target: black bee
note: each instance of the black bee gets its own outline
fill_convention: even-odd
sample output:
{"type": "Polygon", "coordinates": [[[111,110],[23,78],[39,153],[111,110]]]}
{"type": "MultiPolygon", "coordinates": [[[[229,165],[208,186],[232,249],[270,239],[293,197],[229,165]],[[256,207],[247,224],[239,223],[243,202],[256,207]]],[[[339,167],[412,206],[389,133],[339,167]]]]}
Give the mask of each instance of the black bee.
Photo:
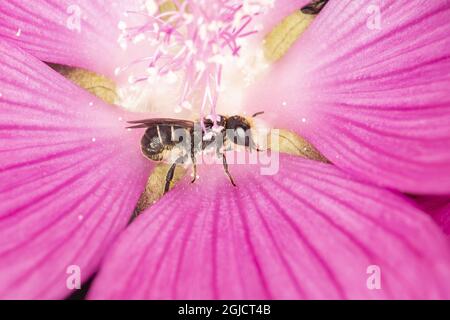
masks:
{"type": "MultiPolygon", "coordinates": [[[[215,125],[212,120],[204,119],[202,128],[201,121],[193,121],[177,119],[163,118],[148,119],[128,122],[135,125],[128,128],[134,129],[139,128],[147,128],[141,140],[141,149],[144,156],[153,161],[169,163],[171,166],[166,176],[166,180],[164,189],[164,193],[168,192],[170,184],[173,179],[176,166],[180,164],[192,163],[194,171],[192,183],[196,181],[197,173],[196,158],[198,154],[210,148],[214,148],[215,153],[222,158],[224,170],[233,186],[236,186],[234,180],[229,171],[226,157],[224,151],[228,149],[230,142],[250,149],[259,151],[252,138],[252,124],[251,120],[241,116],[236,115],[228,117],[219,115],[215,125]]],[[[262,111],[253,115],[253,117],[262,114],[262,111]]]]}
{"type": "Polygon", "coordinates": [[[302,8],[301,9],[302,13],[312,15],[318,15],[328,2],[330,0],[313,0],[312,2],[302,8]]]}

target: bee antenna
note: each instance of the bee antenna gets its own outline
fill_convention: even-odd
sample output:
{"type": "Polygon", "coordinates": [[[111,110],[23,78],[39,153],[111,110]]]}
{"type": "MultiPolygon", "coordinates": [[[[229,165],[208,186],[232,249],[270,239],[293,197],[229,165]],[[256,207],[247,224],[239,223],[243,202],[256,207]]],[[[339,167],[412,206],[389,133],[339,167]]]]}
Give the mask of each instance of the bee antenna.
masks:
{"type": "Polygon", "coordinates": [[[252,118],[254,118],[265,113],[264,111],[260,111],[262,112],[258,112],[252,115],[252,118]]]}

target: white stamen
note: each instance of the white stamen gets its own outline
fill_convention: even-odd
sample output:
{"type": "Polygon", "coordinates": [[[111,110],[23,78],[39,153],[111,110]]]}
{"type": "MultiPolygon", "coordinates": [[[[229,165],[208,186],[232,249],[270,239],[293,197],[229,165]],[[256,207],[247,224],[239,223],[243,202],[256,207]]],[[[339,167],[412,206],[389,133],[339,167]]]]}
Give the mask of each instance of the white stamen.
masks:
{"type": "Polygon", "coordinates": [[[174,72],[170,71],[166,76],[166,82],[169,84],[175,84],[177,82],[178,78],[178,77],[174,72]]]}
{"type": "Polygon", "coordinates": [[[206,64],[202,61],[197,61],[196,64],[196,69],[198,72],[202,72],[205,71],[206,67],[206,64]]]}
{"type": "Polygon", "coordinates": [[[192,104],[188,101],[184,101],[181,105],[183,108],[188,110],[192,110],[192,104]]]}
{"type": "Polygon", "coordinates": [[[141,33],[142,34],[138,34],[135,38],[134,36],[133,42],[134,44],[138,44],[140,42],[144,41],[146,38],[145,34],[141,33]]]}
{"type": "Polygon", "coordinates": [[[125,30],[127,28],[127,24],[123,21],[120,21],[118,24],[118,28],[121,30],[125,30]]]}
{"type": "Polygon", "coordinates": [[[153,16],[154,15],[158,12],[159,9],[157,4],[156,1],[152,0],[147,0],[145,4],[145,6],[149,15],[153,16]]]}
{"type": "Polygon", "coordinates": [[[158,73],[157,69],[153,67],[149,67],[151,68],[147,68],[147,73],[151,76],[156,76],[158,73]]]}

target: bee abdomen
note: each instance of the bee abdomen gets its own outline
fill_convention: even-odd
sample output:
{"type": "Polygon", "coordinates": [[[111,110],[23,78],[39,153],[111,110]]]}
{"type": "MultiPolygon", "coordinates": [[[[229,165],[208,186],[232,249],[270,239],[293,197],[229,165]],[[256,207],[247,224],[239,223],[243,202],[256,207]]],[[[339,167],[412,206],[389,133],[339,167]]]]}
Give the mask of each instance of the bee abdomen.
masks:
{"type": "MultiPolygon", "coordinates": [[[[164,161],[168,154],[179,141],[174,141],[175,135],[174,130],[184,129],[170,125],[155,125],[148,128],[142,138],[141,143],[141,148],[144,156],[151,160],[159,162],[160,161],[164,161]]],[[[189,131],[186,131],[186,134],[189,134],[189,131]]]]}
{"type": "Polygon", "coordinates": [[[143,146],[141,148],[143,155],[150,160],[154,161],[159,162],[164,160],[164,157],[163,152],[157,152],[153,150],[143,146]]]}

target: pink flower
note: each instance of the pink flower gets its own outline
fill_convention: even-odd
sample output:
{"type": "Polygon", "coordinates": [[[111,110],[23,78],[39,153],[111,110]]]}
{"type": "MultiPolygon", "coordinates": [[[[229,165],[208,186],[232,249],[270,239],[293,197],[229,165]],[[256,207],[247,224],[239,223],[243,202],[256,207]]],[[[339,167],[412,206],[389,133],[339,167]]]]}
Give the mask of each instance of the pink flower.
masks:
{"type": "MultiPolygon", "coordinates": [[[[142,1],[41,0],[26,4],[18,0],[0,1],[0,298],[62,298],[70,295],[71,270],[80,270],[83,283],[97,272],[89,298],[164,299],[261,299],[450,298],[450,254],[448,240],[427,214],[400,192],[444,196],[450,194],[450,92],[450,5],[447,0],[423,1],[373,0],[369,1],[331,0],[284,58],[274,63],[244,92],[242,107],[248,113],[265,110],[264,120],[273,128],[291,129],[309,140],[333,163],[326,164],[280,154],[279,171],[274,175],[261,175],[258,165],[230,165],[239,188],[231,187],[220,165],[200,165],[200,180],[191,185],[189,176],[127,227],[131,215],[154,164],[144,159],[138,149],[142,132],[125,130],[126,121],[143,118],[141,114],[110,106],[68,81],[41,61],[86,68],[108,76],[122,84],[140,68],[117,73],[117,69],[143,58],[149,49],[136,44],[128,50],[121,49],[124,28],[118,28],[126,11],[141,10],[142,1]],[[373,12],[381,13],[379,25],[367,24],[373,12]]],[[[309,2],[280,0],[262,21],[264,30],[270,30],[280,19],[309,2]]],[[[219,94],[226,101],[221,108],[211,93],[209,108],[234,112],[233,95],[219,94]]],[[[171,115],[173,110],[159,108],[157,116],[171,115]]],[[[200,69],[185,64],[195,77],[200,69]]],[[[209,90],[205,84],[193,89],[209,90]]],[[[204,60],[212,53],[202,51],[204,60]]],[[[207,74],[220,75],[210,68],[207,74]]],[[[140,19],[128,16],[135,23],[140,19]]]]}

